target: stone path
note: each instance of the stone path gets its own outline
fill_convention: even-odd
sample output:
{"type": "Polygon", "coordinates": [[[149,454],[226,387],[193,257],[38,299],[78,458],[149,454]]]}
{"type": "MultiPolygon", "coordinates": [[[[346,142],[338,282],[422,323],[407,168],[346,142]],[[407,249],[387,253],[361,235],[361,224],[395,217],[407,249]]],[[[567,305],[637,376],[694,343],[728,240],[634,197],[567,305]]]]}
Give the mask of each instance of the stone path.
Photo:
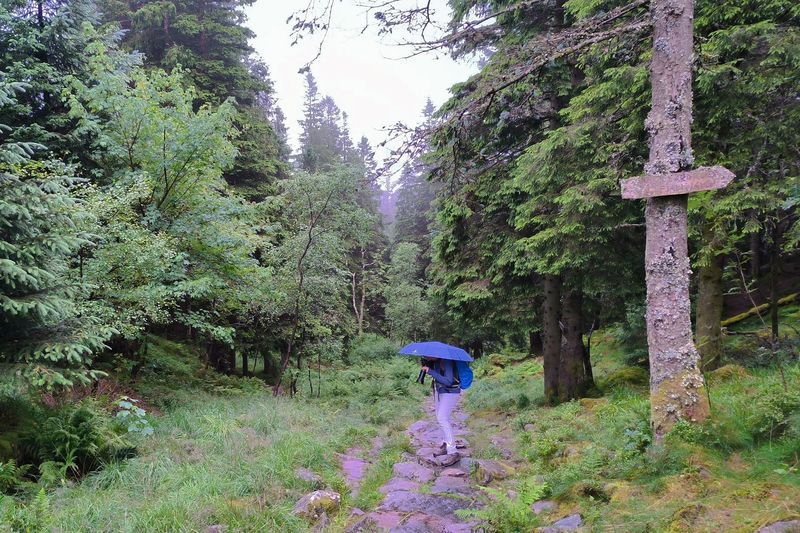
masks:
{"type": "MultiPolygon", "coordinates": [[[[362,516],[348,528],[348,532],[433,533],[467,533],[476,528],[479,524],[457,517],[456,510],[473,509],[480,507],[480,492],[475,481],[470,477],[474,462],[470,457],[471,451],[468,443],[463,437],[468,434],[464,423],[468,416],[458,408],[453,415],[454,427],[461,458],[449,466],[450,460],[432,454],[444,439],[435,417],[432,399],[426,403],[427,418],[410,425],[408,432],[415,454],[404,454],[403,461],[394,465],[393,476],[380,490],[385,496],[381,504],[373,511],[362,516]]],[[[352,471],[354,465],[349,462],[352,471]]]]}

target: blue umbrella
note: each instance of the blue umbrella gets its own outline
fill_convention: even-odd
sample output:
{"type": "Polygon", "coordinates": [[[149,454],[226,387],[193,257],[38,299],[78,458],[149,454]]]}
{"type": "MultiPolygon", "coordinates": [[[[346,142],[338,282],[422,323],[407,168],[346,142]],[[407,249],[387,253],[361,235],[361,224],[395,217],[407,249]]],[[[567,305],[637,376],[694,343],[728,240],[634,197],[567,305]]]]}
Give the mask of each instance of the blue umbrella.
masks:
{"type": "Polygon", "coordinates": [[[401,355],[421,357],[433,357],[441,359],[470,362],[474,361],[466,351],[460,348],[439,342],[433,341],[426,342],[412,343],[405,346],[399,351],[401,355]]]}

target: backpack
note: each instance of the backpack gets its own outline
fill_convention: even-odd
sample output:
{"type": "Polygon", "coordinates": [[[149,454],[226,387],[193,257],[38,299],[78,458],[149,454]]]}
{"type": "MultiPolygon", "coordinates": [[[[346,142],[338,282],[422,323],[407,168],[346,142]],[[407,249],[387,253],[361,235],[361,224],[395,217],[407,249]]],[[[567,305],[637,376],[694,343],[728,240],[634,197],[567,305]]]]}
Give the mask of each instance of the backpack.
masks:
{"type": "Polygon", "coordinates": [[[469,389],[473,381],[473,372],[470,367],[468,362],[464,361],[456,361],[456,369],[458,376],[461,390],[469,389]]]}

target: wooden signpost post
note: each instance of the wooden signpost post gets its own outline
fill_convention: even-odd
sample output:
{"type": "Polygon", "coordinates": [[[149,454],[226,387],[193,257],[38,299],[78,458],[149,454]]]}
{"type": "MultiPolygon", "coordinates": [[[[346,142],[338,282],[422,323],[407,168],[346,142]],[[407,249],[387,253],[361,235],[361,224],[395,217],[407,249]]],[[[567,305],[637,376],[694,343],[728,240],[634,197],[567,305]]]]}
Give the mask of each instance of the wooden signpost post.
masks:
{"type": "Polygon", "coordinates": [[[645,176],[622,180],[622,196],[627,199],[648,199],[645,214],[647,229],[645,263],[647,290],[647,306],[646,317],[650,366],[651,424],[656,441],[660,441],[678,420],[700,423],[708,416],[709,406],[699,365],[699,355],[693,340],[690,313],[689,283],[690,267],[687,242],[687,201],[689,193],[724,188],[733,178],[733,173],[722,167],[709,167],[692,170],[693,158],[691,147],[692,98],[692,78],[691,74],[694,0],[651,0],[651,13],[653,24],[653,55],[651,63],[652,107],[646,122],[650,140],[650,157],[645,169],[645,176]]]}

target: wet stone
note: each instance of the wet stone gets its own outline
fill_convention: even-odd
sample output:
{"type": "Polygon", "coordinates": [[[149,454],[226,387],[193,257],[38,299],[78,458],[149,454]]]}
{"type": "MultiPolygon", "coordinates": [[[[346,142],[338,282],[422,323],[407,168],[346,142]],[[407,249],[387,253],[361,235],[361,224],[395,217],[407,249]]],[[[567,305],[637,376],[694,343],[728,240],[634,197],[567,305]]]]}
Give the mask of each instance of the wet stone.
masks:
{"type": "Polygon", "coordinates": [[[405,513],[420,512],[452,520],[456,520],[455,511],[462,509],[467,509],[472,507],[471,502],[465,500],[449,497],[416,493],[404,491],[397,491],[389,494],[378,509],[405,513]]]}
{"type": "Polygon", "coordinates": [[[787,521],[780,521],[763,527],[756,532],[758,533],[800,533],[800,520],[789,520],[787,521]]]}
{"type": "Polygon", "coordinates": [[[430,491],[433,494],[449,493],[452,494],[469,494],[474,493],[474,489],[471,486],[468,478],[462,477],[440,476],[435,481],[430,491]]]}
{"type": "Polygon", "coordinates": [[[361,459],[348,456],[344,456],[340,458],[341,468],[345,476],[348,486],[351,490],[352,495],[356,495],[361,481],[366,473],[369,463],[361,459]]]}
{"type": "Polygon", "coordinates": [[[394,474],[400,477],[417,481],[421,483],[426,483],[434,479],[434,473],[431,469],[414,462],[395,463],[393,470],[394,474]]]}
{"type": "Polygon", "coordinates": [[[387,494],[396,491],[414,491],[418,490],[420,486],[419,483],[403,478],[392,478],[391,480],[382,486],[379,490],[382,494],[387,494]]]}
{"type": "Polygon", "coordinates": [[[531,505],[531,509],[535,514],[548,513],[556,509],[558,505],[554,502],[549,500],[542,500],[535,502],[531,505]]]}
{"type": "Polygon", "coordinates": [[[537,531],[540,533],[559,533],[575,531],[583,525],[583,521],[580,514],[573,514],[562,519],[545,528],[541,528],[537,531]]]}
{"type": "Polygon", "coordinates": [[[382,531],[390,530],[400,524],[403,519],[403,514],[395,512],[372,512],[362,518],[357,522],[346,529],[346,533],[354,533],[382,531]]]}

